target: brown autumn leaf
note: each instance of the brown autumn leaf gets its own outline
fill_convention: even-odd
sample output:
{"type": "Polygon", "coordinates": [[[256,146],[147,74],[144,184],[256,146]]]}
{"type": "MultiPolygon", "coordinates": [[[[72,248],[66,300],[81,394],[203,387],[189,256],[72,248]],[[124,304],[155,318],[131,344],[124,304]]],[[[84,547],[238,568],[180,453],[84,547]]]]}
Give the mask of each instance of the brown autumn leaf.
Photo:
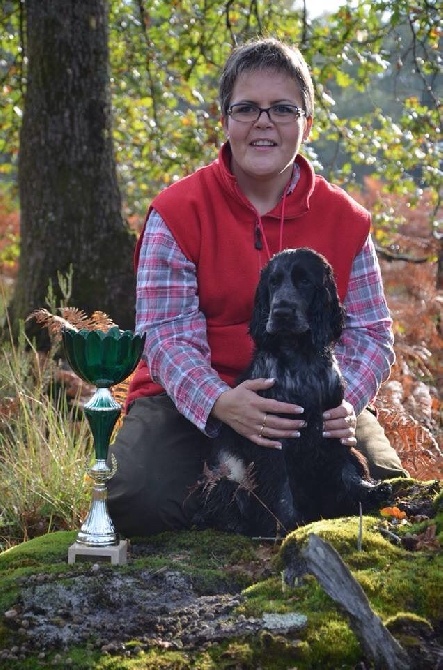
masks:
{"type": "Polygon", "coordinates": [[[436,524],[431,524],[425,529],[423,533],[417,535],[417,542],[415,548],[417,551],[422,550],[426,550],[437,551],[441,548],[440,543],[436,536],[437,529],[436,524]]]}

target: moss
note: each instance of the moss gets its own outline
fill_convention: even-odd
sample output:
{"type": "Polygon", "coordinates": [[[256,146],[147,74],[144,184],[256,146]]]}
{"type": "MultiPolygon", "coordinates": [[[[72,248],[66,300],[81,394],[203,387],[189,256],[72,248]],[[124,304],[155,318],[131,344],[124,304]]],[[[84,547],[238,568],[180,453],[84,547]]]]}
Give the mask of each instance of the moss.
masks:
{"type": "Polygon", "coordinates": [[[151,650],[146,653],[141,653],[138,657],[129,659],[122,659],[121,656],[117,657],[111,657],[99,659],[99,662],[93,668],[97,670],[188,670],[192,667],[188,655],[182,652],[151,650]]]}
{"type": "Polygon", "coordinates": [[[249,642],[240,640],[236,640],[228,643],[218,648],[214,647],[213,652],[214,650],[213,660],[217,662],[217,667],[221,670],[222,668],[243,667],[252,667],[251,664],[253,660],[254,654],[249,642]]]}
{"type": "Polygon", "coordinates": [[[60,531],[45,535],[23,543],[4,551],[0,555],[0,571],[2,587],[0,591],[0,610],[4,611],[13,605],[17,600],[21,585],[28,576],[42,571],[46,574],[60,575],[61,580],[66,570],[67,552],[70,545],[75,539],[77,532],[60,531]]]}
{"type": "Polygon", "coordinates": [[[335,670],[339,668],[355,668],[362,655],[360,647],[357,640],[344,619],[339,614],[331,612],[327,619],[323,616],[312,618],[307,633],[309,643],[306,655],[303,659],[303,667],[311,670],[335,670]]]}
{"type": "Polygon", "coordinates": [[[254,544],[247,537],[235,536],[234,542],[232,534],[215,532],[216,531],[191,531],[184,533],[164,533],[148,538],[133,539],[132,543],[137,545],[145,556],[154,555],[158,558],[163,558],[167,560],[186,564],[191,556],[195,567],[219,567],[224,564],[236,564],[255,560],[254,544]]]}
{"type": "Polygon", "coordinates": [[[357,519],[324,521],[299,529],[286,538],[281,554],[282,560],[293,544],[298,550],[305,544],[310,533],[314,532],[335,547],[362,586],[376,612],[381,616],[391,616],[400,609],[415,611],[423,616],[443,620],[443,603],[441,597],[443,587],[442,552],[409,552],[387,541],[378,531],[380,520],[373,517],[364,517],[363,522],[363,552],[358,551],[356,540],[359,524],[357,519]]]}
{"type": "MultiPolygon", "coordinates": [[[[245,597],[236,610],[238,615],[261,617],[263,613],[283,613],[296,612],[308,616],[308,626],[295,632],[276,634],[265,630],[250,637],[206,644],[196,652],[151,647],[139,653],[133,651],[140,640],[127,641],[125,652],[110,656],[84,647],[71,648],[62,654],[62,659],[71,658],[70,667],[80,670],[152,670],[170,669],[219,670],[237,667],[247,670],[284,670],[296,667],[300,670],[326,670],[354,668],[362,658],[362,651],[346,620],[312,575],[307,575],[300,586],[290,587],[282,581],[282,571],[291,552],[299,552],[307,541],[310,533],[315,533],[335,547],[365,591],[372,607],[403,644],[411,648],[418,647],[420,634],[411,622],[411,612],[416,612],[414,622],[438,631],[443,621],[443,563],[441,551],[410,552],[387,541],[378,530],[383,520],[376,516],[365,516],[362,527],[362,551],[358,551],[359,521],[355,517],[321,521],[296,530],[285,539],[281,546],[259,543],[247,538],[209,531],[201,532],[166,533],[132,543],[129,565],[105,568],[125,574],[168,569],[181,571],[191,576],[194,590],[206,594],[242,590],[245,597]]],[[[90,569],[83,564],[67,565],[67,549],[75,539],[75,533],[59,532],[26,542],[0,555],[0,574],[2,581],[0,604],[3,612],[18,601],[20,589],[30,575],[42,572],[63,582],[90,569]]],[[[53,653],[40,662],[36,657],[15,663],[7,661],[11,670],[38,670],[52,666],[55,657],[53,653]]],[[[0,649],[9,647],[14,633],[4,626],[0,630],[0,649]]],[[[418,483],[401,479],[397,487],[400,492],[418,483]]],[[[440,494],[436,503],[441,510],[443,500],[440,494]]],[[[426,490],[430,495],[433,489],[429,484],[426,490]]],[[[442,510],[436,524],[441,524],[442,510]]]]}
{"type": "Polygon", "coordinates": [[[393,616],[388,618],[385,622],[386,627],[394,634],[398,630],[405,626],[412,626],[417,629],[421,629],[428,632],[429,635],[433,632],[432,627],[428,620],[411,612],[398,612],[393,616]]]}
{"type": "Polygon", "coordinates": [[[188,670],[193,667],[186,653],[160,650],[153,650],[146,653],[140,653],[137,657],[125,658],[120,655],[112,656],[97,652],[88,651],[83,648],[75,648],[65,652],[55,652],[48,654],[43,659],[33,658],[15,660],[8,660],[7,670],[46,670],[50,667],[56,670],[110,670],[188,670]]]}
{"type": "Polygon", "coordinates": [[[255,657],[256,665],[252,667],[260,667],[278,670],[290,667],[294,667],[294,662],[301,660],[306,649],[306,645],[298,639],[294,640],[280,635],[274,635],[264,630],[257,638],[255,645],[255,657]]]}
{"type": "Polygon", "coordinates": [[[6,647],[11,643],[13,638],[12,637],[11,630],[4,625],[4,624],[0,622],[0,649],[2,649],[6,647]]]}
{"type": "Polygon", "coordinates": [[[22,543],[0,553],[0,570],[3,572],[9,568],[30,567],[44,565],[46,570],[55,562],[66,562],[67,552],[68,548],[75,540],[77,533],[70,531],[58,531],[22,543]]]}
{"type": "Polygon", "coordinates": [[[259,667],[263,670],[283,670],[294,668],[294,664],[301,658],[308,645],[300,640],[293,640],[264,631],[253,637],[211,645],[205,654],[198,655],[191,667],[200,670],[231,670],[236,667],[245,670],[255,670],[259,667]]]}

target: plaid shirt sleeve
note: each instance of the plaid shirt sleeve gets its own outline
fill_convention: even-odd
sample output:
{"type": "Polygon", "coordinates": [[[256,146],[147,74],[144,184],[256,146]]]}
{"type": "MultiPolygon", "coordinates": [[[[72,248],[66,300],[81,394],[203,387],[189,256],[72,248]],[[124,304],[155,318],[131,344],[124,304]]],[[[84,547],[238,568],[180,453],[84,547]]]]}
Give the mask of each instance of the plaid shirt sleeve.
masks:
{"type": "Polygon", "coordinates": [[[384,295],[380,268],[371,236],[368,236],[363,248],[354,260],[347,293],[344,304],[347,313],[345,330],[335,349],[336,357],[346,383],[345,397],[353,406],[357,415],[375,398],[380,385],[389,377],[391,366],[395,359],[393,343],[392,321],[384,295]]]}
{"type": "Polygon", "coordinates": [[[207,435],[214,436],[219,430],[220,423],[209,416],[215,402],[222,392],[229,388],[219,377],[210,364],[211,357],[206,334],[206,318],[199,308],[198,291],[195,266],[184,255],[160,215],[154,210],[150,215],[143,237],[137,273],[136,328],[137,333],[147,332],[144,354],[153,379],[163,386],[181,413],[207,435]]]}

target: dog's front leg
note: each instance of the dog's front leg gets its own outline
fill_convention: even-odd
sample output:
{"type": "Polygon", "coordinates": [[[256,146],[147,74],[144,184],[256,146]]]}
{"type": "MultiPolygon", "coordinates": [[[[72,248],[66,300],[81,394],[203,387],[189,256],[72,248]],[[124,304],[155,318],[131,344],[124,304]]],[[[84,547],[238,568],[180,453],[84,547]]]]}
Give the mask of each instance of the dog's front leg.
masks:
{"type": "Polygon", "coordinates": [[[255,486],[251,494],[250,503],[250,523],[249,534],[265,537],[283,536],[296,527],[298,519],[294,511],[293,498],[287,475],[285,462],[282,452],[267,454],[265,458],[255,463],[255,486]]]}
{"type": "MultiPolygon", "coordinates": [[[[246,492],[240,489],[238,483],[224,477],[208,486],[207,480],[201,483],[199,492],[200,506],[192,519],[192,525],[200,530],[211,528],[217,530],[241,534],[247,534],[248,527],[249,509],[250,504],[246,492]]],[[[218,476],[216,470],[214,475],[218,476]]]]}

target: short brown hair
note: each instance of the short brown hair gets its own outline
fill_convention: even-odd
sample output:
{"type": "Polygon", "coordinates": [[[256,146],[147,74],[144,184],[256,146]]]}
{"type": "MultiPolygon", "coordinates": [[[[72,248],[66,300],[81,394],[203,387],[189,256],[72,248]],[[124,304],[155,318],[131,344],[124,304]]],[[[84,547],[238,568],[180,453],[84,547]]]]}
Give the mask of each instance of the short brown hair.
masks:
{"type": "Polygon", "coordinates": [[[226,115],[229,108],[234,86],[240,74],[253,71],[268,69],[284,72],[296,81],[300,88],[304,103],[304,109],[308,117],[314,114],[314,92],[312,80],[307,63],[298,49],[273,38],[265,38],[250,41],[234,49],[226,62],[221,75],[219,85],[219,96],[222,115],[226,115]]]}

